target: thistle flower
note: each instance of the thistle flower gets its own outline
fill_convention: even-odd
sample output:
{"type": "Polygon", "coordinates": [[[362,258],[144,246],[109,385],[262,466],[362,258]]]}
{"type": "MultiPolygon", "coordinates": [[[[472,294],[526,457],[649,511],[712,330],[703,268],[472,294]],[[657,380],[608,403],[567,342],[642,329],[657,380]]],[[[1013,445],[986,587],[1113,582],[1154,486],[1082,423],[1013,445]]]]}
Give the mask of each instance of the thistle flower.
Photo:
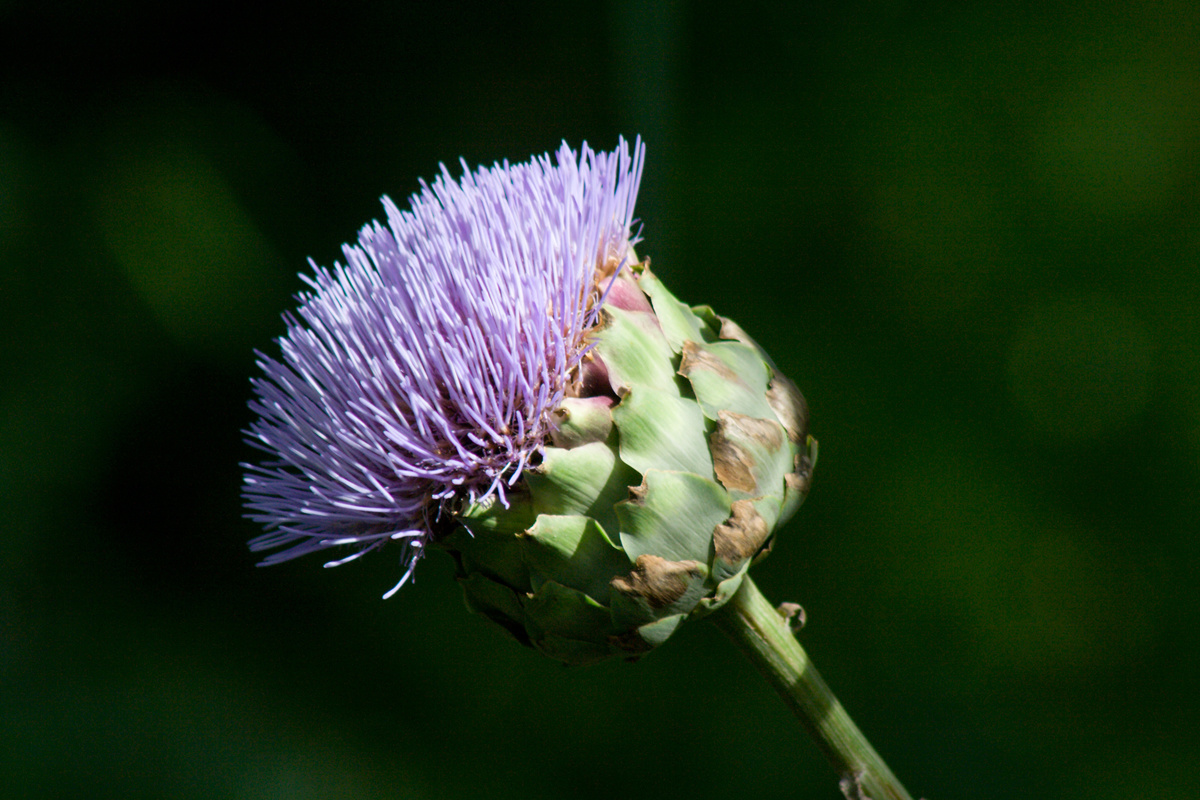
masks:
{"type": "Polygon", "coordinates": [[[585,337],[601,309],[596,272],[612,261],[620,261],[635,239],[630,230],[645,151],[639,139],[631,158],[624,139],[615,153],[594,152],[585,144],[579,157],[564,143],[554,162],[546,155],[524,164],[467,170],[457,182],[444,167],[432,185],[424,183],[405,212],[384,196],[387,227],[376,222],[362,228],[357,246],[343,246],[346,262],[301,278],[312,288],[299,296],[298,316],[288,315],[281,360],[257,354],[264,377],[254,380],[256,419],[247,440],[271,457],[260,465],[246,465],[244,496],[250,517],[270,530],[250,543],[253,551],[278,550],[261,563],[274,564],[313,552],[349,547],[353,551],[326,564],[341,565],[394,540],[400,543],[403,575],[388,597],[410,578],[452,499],[474,503],[494,498],[507,506],[509,492],[548,437],[552,412],[564,397],[589,345],[585,337]]]}
{"type": "Polygon", "coordinates": [[[613,154],[561,147],[556,158],[468,171],[456,182],[445,170],[402,211],[385,198],[389,226],[368,225],[332,272],[318,268],[282,340],[283,362],[262,356],[250,441],[274,458],[247,470],[245,495],[252,516],[270,529],[251,543],[254,550],[282,548],[266,564],[329,548],[353,549],[327,566],[344,563],[394,540],[401,545],[404,584],[421,555],[434,546],[452,554],[468,605],[522,642],[569,664],[641,654],[662,642],[684,621],[720,608],[737,590],[751,562],[768,549],[774,530],[803,500],[815,458],[802,396],[740,327],[705,307],[690,308],[676,299],[636,255],[631,224],[645,150],[622,143],[613,154]]]}
{"type": "Polygon", "coordinates": [[[248,442],[268,454],[264,462],[246,467],[244,496],[250,517],[268,529],[250,544],[269,565],[321,550],[350,550],[325,566],[341,565],[395,540],[404,571],[388,597],[410,578],[421,555],[434,546],[451,555],[468,605],[521,642],[565,663],[587,663],[615,655],[635,657],[662,643],[684,620],[710,617],[750,657],[814,735],[841,778],[842,793],[912,800],[826,686],[784,621],[746,574],[806,496],[817,456],[802,395],[742,328],[705,306],[689,307],[675,298],[634,252],[633,213],[645,149],[622,141],[612,154],[568,147],[520,165],[500,164],[453,178],[445,168],[401,209],[384,197],[387,225],[368,224],[332,271],[314,265],[296,315],[287,315],[281,361],[260,353],[248,442]]]}

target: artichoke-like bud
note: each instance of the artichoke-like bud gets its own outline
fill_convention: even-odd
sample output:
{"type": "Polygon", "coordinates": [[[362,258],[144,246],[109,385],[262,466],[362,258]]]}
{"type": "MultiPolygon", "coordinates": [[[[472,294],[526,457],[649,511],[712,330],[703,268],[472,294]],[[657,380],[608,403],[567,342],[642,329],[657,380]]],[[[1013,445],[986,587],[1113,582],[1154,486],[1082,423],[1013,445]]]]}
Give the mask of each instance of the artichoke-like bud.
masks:
{"type": "Polygon", "coordinates": [[[686,619],[699,618],[721,606],[737,591],[750,565],[770,550],[776,529],[794,513],[807,494],[817,454],[803,396],[741,327],[705,306],[689,307],[674,297],[643,261],[611,274],[598,321],[588,334],[591,344],[565,397],[551,412],[551,434],[536,463],[507,494],[507,505],[494,495],[450,510],[455,526],[432,542],[453,555],[469,607],[506,629],[516,640],[565,663],[590,663],[612,656],[637,657],[665,641],[686,619]]]}
{"type": "Polygon", "coordinates": [[[561,149],[520,164],[499,163],[454,177],[447,171],[410,198],[408,211],[383,198],[387,220],[362,227],[357,244],[344,246],[345,263],[313,270],[275,358],[261,353],[247,441],[265,456],[245,469],[247,515],[267,528],[250,546],[270,565],[313,553],[336,554],[325,566],[343,565],[377,549],[398,550],[403,572],[388,598],[408,581],[425,552],[436,547],[453,554],[469,605],[527,644],[568,663],[590,662],[612,655],[638,656],[665,640],[683,621],[715,610],[736,592],[751,562],[770,547],[773,532],[805,498],[816,454],[802,396],[743,330],[706,307],[690,308],[672,296],[634,252],[634,207],[646,149],[621,140],[614,152],[561,149]]]}

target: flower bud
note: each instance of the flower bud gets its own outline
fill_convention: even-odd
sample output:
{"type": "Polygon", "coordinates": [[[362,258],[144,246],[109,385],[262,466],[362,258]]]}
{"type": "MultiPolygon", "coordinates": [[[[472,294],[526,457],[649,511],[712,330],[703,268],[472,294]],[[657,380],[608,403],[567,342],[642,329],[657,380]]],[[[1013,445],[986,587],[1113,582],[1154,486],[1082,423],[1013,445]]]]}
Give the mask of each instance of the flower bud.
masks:
{"type": "Polygon", "coordinates": [[[453,178],[445,168],[401,209],[385,197],[386,222],[365,226],[334,269],[316,268],[280,342],[281,359],[261,354],[247,441],[267,457],[246,467],[244,495],[249,516],[267,529],[250,544],[270,565],[311,553],[342,552],[325,566],[342,565],[376,549],[399,548],[403,585],[428,549],[439,548],[453,556],[468,605],[519,640],[567,663],[589,663],[615,654],[634,658],[664,641],[684,620],[703,616],[726,602],[807,493],[816,456],[802,396],[740,327],[703,306],[689,307],[675,298],[634,253],[633,212],[646,149],[623,142],[611,153],[568,147],[518,165],[504,162],[453,178]]]}
{"type": "Polygon", "coordinates": [[[775,530],[793,514],[807,493],[818,451],[808,432],[804,398],[743,329],[705,307],[690,308],[675,298],[643,262],[622,270],[609,288],[596,325],[588,334],[592,346],[570,393],[551,413],[550,441],[508,496],[508,508],[493,499],[467,505],[455,516],[460,527],[434,544],[453,555],[469,607],[501,626],[520,642],[567,663],[590,663],[614,655],[638,657],[664,641],[684,620],[698,618],[721,606],[736,592],[751,563],[769,551],[775,530]]]}

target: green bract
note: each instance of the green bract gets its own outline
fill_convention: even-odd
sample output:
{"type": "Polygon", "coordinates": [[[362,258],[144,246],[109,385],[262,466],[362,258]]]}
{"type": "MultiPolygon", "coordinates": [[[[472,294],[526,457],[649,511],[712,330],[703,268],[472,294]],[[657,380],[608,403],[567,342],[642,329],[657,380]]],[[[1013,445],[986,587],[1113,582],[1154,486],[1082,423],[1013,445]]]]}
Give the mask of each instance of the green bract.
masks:
{"type": "Polygon", "coordinates": [[[705,307],[690,308],[676,299],[650,271],[647,262],[623,271],[610,288],[574,393],[552,412],[552,434],[540,464],[526,473],[510,495],[507,509],[493,498],[458,510],[455,528],[437,543],[454,556],[468,606],[503,627],[516,639],[566,663],[590,663],[615,655],[634,658],[660,644],[686,619],[700,618],[723,604],[736,592],[751,563],[769,551],[775,530],[793,514],[807,494],[816,457],[816,442],[807,434],[807,411],[802,395],[740,327],[705,307]]]}

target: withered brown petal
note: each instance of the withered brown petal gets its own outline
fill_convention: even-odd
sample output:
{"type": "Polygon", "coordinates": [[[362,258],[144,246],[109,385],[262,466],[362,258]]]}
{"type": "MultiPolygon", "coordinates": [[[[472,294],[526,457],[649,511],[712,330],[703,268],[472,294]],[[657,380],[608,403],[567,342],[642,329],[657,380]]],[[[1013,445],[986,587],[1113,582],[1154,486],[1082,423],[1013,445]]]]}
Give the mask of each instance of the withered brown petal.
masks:
{"type": "Polygon", "coordinates": [[[733,503],[731,518],[714,529],[713,536],[716,555],[728,564],[735,565],[755,554],[766,541],[771,531],[751,500],[738,500],[733,503]]]}
{"type": "Polygon", "coordinates": [[[617,576],[611,582],[613,588],[625,595],[644,598],[653,609],[665,607],[683,596],[691,582],[700,574],[700,564],[694,560],[680,561],[671,561],[657,556],[644,554],[638,557],[633,569],[627,577],[617,576]]]}
{"type": "Polygon", "coordinates": [[[802,394],[791,380],[776,372],[770,381],[766,397],[768,403],[787,432],[790,440],[794,443],[803,443],[807,437],[808,421],[808,410],[806,401],[802,394]]]}
{"type": "Polygon", "coordinates": [[[736,439],[758,441],[766,450],[777,450],[782,443],[782,436],[779,423],[755,418],[733,412],[721,411],[718,415],[716,430],[709,436],[715,471],[719,481],[728,489],[752,493],[758,488],[752,469],[753,456],[742,449],[737,443],[736,439]]]}

